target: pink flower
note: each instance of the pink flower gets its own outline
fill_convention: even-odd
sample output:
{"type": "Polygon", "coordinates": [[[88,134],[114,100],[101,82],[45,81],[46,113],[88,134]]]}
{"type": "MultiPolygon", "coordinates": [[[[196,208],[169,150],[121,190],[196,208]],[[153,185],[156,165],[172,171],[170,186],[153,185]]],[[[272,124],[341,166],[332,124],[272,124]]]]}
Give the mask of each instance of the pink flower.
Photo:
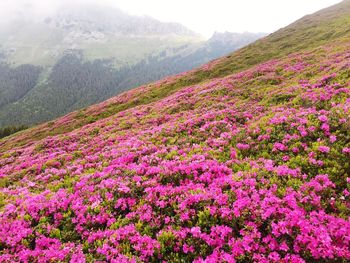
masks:
{"type": "Polygon", "coordinates": [[[335,135],[331,135],[330,138],[330,142],[333,143],[337,140],[337,137],[335,135]]]}
{"type": "Polygon", "coordinates": [[[350,148],[346,147],[344,149],[343,147],[342,153],[346,154],[350,154],[350,148]]]}
{"type": "Polygon", "coordinates": [[[329,132],[330,128],[328,124],[327,123],[323,123],[321,126],[321,129],[326,132],[329,132]]]}
{"type": "Polygon", "coordinates": [[[284,144],[280,143],[278,143],[278,142],[274,144],[273,151],[277,151],[275,150],[282,151],[286,151],[288,149],[284,144]]]}
{"type": "Polygon", "coordinates": [[[288,251],[289,249],[289,248],[286,242],[284,242],[286,241],[282,242],[279,248],[280,248],[280,250],[284,251],[288,251]]]}
{"type": "Polygon", "coordinates": [[[189,246],[185,243],[183,246],[183,252],[186,254],[195,252],[194,251],[194,250],[193,246],[189,246]]]}
{"type": "Polygon", "coordinates": [[[290,160],[290,157],[286,155],[287,156],[284,156],[283,155],[282,160],[286,162],[286,161],[290,160]]]}
{"type": "Polygon", "coordinates": [[[298,153],[299,151],[300,150],[296,147],[293,147],[292,150],[293,153],[298,153]]]}
{"type": "Polygon", "coordinates": [[[237,153],[235,149],[231,149],[230,158],[232,159],[236,159],[237,157],[237,153]]]}
{"type": "Polygon", "coordinates": [[[249,144],[237,143],[236,147],[241,150],[247,150],[251,147],[250,146],[249,144]]]}
{"type": "Polygon", "coordinates": [[[280,257],[278,253],[277,252],[273,252],[267,257],[273,262],[278,262],[280,261],[280,257]]]}
{"type": "Polygon", "coordinates": [[[318,149],[320,152],[325,153],[329,153],[330,149],[328,146],[319,146],[318,149]]]}
{"type": "Polygon", "coordinates": [[[327,122],[328,120],[327,116],[323,115],[319,116],[318,119],[322,122],[327,122]]]}

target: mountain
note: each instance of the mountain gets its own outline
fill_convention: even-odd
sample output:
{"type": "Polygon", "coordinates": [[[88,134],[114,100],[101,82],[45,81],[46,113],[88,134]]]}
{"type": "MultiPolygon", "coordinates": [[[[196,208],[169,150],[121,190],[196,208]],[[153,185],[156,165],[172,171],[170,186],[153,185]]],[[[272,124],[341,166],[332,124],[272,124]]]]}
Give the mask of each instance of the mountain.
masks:
{"type": "Polygon", "coordinates": [[[229,55],[194,70],[125,92],[106,101],[0,140],[0,248],[2,261],[127,262],[344,262],[350,261],[350,240],[347,235],[350,231],[350,63],[350,0],[302,18],[295,23],[229,55]]]}
{"type": "Polygon", "coordinates": [[[51,16],[44,19],[26,18],[16,18],[8,25],[1,30],[0,36],[3,53],[5,53],[12,64],[54,65],[59,58],[68,50],[83,50],[85,56],[88,60],[103,59],[114,59],[116,64],[133,63],[150,54],[154,54],[157,49],[159,53],[166,47],[178,47],[184,44],[195,43],[203,40],[200,36],[179,24],[173,23],[163,23],[152,18],[135,16],[127,14],[118,9],[85,4],[77,6],[73,5],[63,7],[51,16]],[[142,47],[138,41],[143,41],[142,47]]]}
{"type": "Polygon", "coordinates": [[[211,48],[216,49],[217,46],[221,46],[221,48],[228,48],[228,43],[232,46],[240,46],[242,47],[247,45],[247,42],[253,42],[257,40],[257,35],[260,39],[261,38],[265,37],[267,35],[264,33],[251,33],[249,32],[239,33],[223,32],[225,33],[215,32],[211,38],[207,41],[206,45],[211,48]]]}
{"type": "MultiPolygon", "coordinates": [[[[160,79],[166,76],[184,72],[231,52],[261,37],[265,34],[230,34],[216,42],[212,39],[205,41],[198,35],[180,24],[172,23],[163,23],[150,17],[132,16],[117,9],[87,5],[79,6],[72,5],[58,10],[55,14],[44,19],[18,18],[0,31],[0,58],[1,63],[0,76],[3,80],[0,86],[0,127],[11,125],[31,125],[56,118],[67,113],[105,100],[131,88],[160,79]]],[[[220,38],[216,33],[215,38],[220,38]]]]}

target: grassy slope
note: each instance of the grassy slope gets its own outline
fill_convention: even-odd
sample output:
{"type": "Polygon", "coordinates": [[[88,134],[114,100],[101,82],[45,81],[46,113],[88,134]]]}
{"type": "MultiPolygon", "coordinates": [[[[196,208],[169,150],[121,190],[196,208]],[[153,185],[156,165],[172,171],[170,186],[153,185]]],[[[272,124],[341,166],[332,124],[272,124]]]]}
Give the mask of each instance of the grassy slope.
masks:
{"type": "MultiPolygon", "coordinates": [[[[77,247],[82,252],[75,257],[86,258],[88,262],[102,261],[110,262],[118,256],[133,257],[136,262],[192,262],[200,257],[215,257],[210,262],[226,262],[216,258],[213,250],[232,254],[238,262],[349,262],[350,258],[350,242],[345,233],[350,233],[350,195],[345,196],[350,189],[350,108],[350,63],[350,41],[323,46],[258,65],[240,73],[182,89],[164,99],[145,105],[134,107],[66,134],[46,138],[31,145],[0,154],[0,199],[2,258],[12,262],[19,261],[20,254],[33,255],[31,260],[40,262],[53,261],[68,262],[77,247]],[[276,251],[268,244],[281,244],[281,249],[276,251]],[[193,252],[186,252],[184,244],[193,246],[193,252]],[[204,233],[198,239],[192,231],[204,233]],[[48,241],[48,246],[39,245],[48,241]],[[271,236],[272,242],[265,242],[271,236]],[[294,260],[288,260],[292,253],[294,260]],[[214,241],[206,239],[210,235],[214,241]],[[285,261],[277,260],[285,256],[285,261]]],[[[73,114],[55,122],[57,127],[78,117],[73,114]]],[[[103,110],[106,104],[91,108],[95,114],[103,110]]],[[[129,97],[119,97],[120,102],[129,101],[129,97]]],[[[125,94],[132,97],[141,89],[125,94]]]]}
{"type": "Polygon", "coordinates": [[[197,84],[217,77],[221,77],[247,69],[253,66],[266,61],[282,57],[293,52],[309,50],[326,43],[349,41],[350,35],[350,1],[346,0],[339,4],[303,18],[287,27],[280,30],[275,33],[244,48],[224,58],[219,59],[199,69],[178,76],[127,92],[98,105],[92,106],[84,110],[72,113],[55,121],[40,125],[0,141],[1,151],[5,150],[53,135],[65,133],[100,119],[105,118],[124,110],[140,105],[147,104],[168,96],[178,90],[186,86],[197,84]]]}

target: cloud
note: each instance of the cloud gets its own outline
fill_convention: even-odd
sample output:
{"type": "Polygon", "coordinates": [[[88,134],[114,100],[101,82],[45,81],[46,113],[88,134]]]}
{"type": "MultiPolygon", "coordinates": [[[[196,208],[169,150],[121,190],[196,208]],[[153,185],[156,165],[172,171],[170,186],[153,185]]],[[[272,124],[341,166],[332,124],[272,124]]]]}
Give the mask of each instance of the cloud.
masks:
{"type": "Polygon", "coordinates": [[[119,7],[132,14],[148,15],[165,22],[173,21],[181,23],[190,28],[200,33],[209,37],[214,31],[222,31],[241,32],[245,31],[260,32],[271,32],[292,22],[305,15],[341,1],[342,0],[287,0],[283,1],[279,0],[209,0],[131,0],[0,0],[0,22],[5,23],[14,18],[19,17],[41,19],[44,17],[52,15],[57,9],[63,6],[70,5],[97,4],[96,5],[119,7]]]}
{"type": "Polygon", "coordinates": [[[70,5],[81,5],[85,4],[106,5],[113,6],[115,1],[107,0],[0,0],[0,22],[7,22],[15,18],[19,18],[20,17],[25,18],[29,18],[40,19],[44,17],[49,16],[55,13],[60,7],[70,5]]]}

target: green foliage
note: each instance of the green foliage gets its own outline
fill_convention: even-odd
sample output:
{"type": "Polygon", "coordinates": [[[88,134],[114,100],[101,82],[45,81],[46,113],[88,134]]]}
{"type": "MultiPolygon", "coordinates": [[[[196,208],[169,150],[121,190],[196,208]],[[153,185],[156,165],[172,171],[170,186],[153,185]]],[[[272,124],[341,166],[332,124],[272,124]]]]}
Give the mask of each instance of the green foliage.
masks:
{"type": "Polygon", "coordinates": [[[5,106],[9,104],[17,101],[26,95],[30,91],[34,88],[41,72],[41,68],[31,65],[22,65],[14,68],[9,65],[0,62],[0,109],[5,106]]]}
{"type": "Polygon", "coordinates": [[[6,137],[19,131],[24,130],[28,128],[26,125],[21,125],[17,126],[9,126],[2,128],[0,128],[0,139],[6,137]]]}
{"type": "Polygon", "coordinates": [[[210,210],[206,208],[202,211],[199,211],[197,215],[198,219],[197,225],[199,226],[205,231],[209,232],[211,227],[216,225],[217,224],[217,220],[216,216],[212,216],[210,213],[210,210]]]}
{"type": "Polygon", "coordinates": [[[273,105],[276,105],[288,102],[289,101],[296,96],[292,95],[293,94],[275,94],[277,95],[273,95],[269,100],[269,103],[273,105]]]}

